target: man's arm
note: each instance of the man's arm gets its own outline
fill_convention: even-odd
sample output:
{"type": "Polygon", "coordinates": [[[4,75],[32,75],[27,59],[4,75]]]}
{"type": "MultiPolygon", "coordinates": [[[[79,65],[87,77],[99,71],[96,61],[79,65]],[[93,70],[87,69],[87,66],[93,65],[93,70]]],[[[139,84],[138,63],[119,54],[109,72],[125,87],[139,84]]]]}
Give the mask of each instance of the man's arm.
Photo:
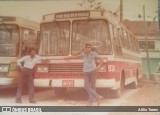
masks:
{"type": "Polygon", "coordinates": [[[23,57],[17,60],[17,66],[22,67],[21,63],[25,60],[26,56],[23,57]]]}
{"type": "Polygon", "coordinates": [[[38,62],[41,61],[43,63],[49,63],[49,60],[45,59],[45,58],[38,55],[37,54],[38,58],[38,62]]]}
{"type": "Polygon", "coordinates": [[[23,63],[24,61],[26,57],[26,56],[23,57],[17,60],[17,66],[21,69],[19,70],[23,71],[23,66],[21,65],[22,61],[23,63]]]}

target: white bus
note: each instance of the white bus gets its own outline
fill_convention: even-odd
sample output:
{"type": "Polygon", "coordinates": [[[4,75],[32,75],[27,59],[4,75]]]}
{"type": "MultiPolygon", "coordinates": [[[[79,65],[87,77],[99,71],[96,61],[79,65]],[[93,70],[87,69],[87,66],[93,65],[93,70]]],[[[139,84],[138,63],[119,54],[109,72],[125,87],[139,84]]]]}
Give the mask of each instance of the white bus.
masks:
{"type": "Polygon", "coordinates": [[[27,49],[24,48],[26,48],[28,49],[33,47],[36,48],[37,46],[37,33],[39,30],[39,23],[26,19],[20,17],[6,16],[0,16],[0,88],[5,87],[9,87],[16,86],[18,82],[18,78],[19,74],[18,69],[16,65],[16,60],[23,55],[25,55],[22,53],[27,53],[22,51],[27,49]]]}
{"type": "Polygon", "coordinates": [[[68,87],[83,87],[84,85],[82,67],[83,69],[83,63],[81,59],[77,60],[73,59],[68,61],[64,60],[64,57],[70,55],[79,55],[82,50],[85,43],[91,43],[95,51],[104,59],[104,63],[99,72],[96,82],[96,88],[110,88],[114,90],[117,97],[123,90],[125,85],[129,85],[136,88],[138,78],[142,75],[141,58],[139,53],[139,49],[137,40],[133,34],[126,28],[115,19],[114,19],[104,12],[98,11],[92,11],[84,10],[82,11],[61,12],[49,14],[43,16],[43,20],[40,25],[40,44],[39,55],[43,56],[47,59],[50,60],[50,64],[38,64],[36,68],[34,81],[36,87],[54,87],[56,95],[61,95],[65,92],[68,87]]]}

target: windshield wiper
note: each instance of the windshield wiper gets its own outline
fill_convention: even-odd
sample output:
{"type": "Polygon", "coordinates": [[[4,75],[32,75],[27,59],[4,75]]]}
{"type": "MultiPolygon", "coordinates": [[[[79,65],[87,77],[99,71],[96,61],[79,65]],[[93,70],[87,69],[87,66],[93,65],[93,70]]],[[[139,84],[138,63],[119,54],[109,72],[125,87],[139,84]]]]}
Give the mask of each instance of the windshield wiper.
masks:
{"type": "MultiPolygon", "coordinates": [[[[75,35],[73,39],[76,39],[78,33],[83,29],[84,29],[84,26],[81,26],[83,27],[79,28],[79,20],[76,24],[76,26],[75,35]]],[[[83,24],[84,25],[85,25],[86,28],[86,25],[88,25],[89,20],[85,20],[83,24]]]]}

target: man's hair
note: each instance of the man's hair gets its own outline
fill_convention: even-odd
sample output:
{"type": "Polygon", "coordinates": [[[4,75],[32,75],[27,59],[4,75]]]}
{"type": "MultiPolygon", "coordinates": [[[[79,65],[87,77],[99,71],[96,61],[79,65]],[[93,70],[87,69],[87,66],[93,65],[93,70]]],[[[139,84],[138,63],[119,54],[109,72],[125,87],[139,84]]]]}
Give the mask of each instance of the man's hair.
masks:
{"type": "Polygon", "coordinates": [[[85,46],[85,47],[90,46],[91,48],[91,44],[90,43],[86,43],[85,46]]]}

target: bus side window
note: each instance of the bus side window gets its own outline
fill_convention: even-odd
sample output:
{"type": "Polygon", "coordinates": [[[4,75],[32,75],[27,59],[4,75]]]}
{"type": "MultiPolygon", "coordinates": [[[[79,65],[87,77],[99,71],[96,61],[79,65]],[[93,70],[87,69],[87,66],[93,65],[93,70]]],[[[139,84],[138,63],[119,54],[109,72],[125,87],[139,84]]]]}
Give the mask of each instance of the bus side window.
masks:
{"type": "Polygon", "coordinates": [[[122,50],[121,46],[115,45],[114,43],[114,52],[115,56],[122,56],[122,50]]]}
{"type": "Polygon", "coordinates": [[[123,33],[123,35],[125,43],[125,47],[126,49],[130,49],[129,43],[128,36],[127,32],[124,30],[123,33]]]}
{"type": "Polygon", "coordinates": [[[134,45],[134,47],[133,47],[135,52],[137,52],[137,47],[136,38],[134,37],[132,37],[134,45]]]}
{"type": "Polygon", "coordinates": [[[136,40],[136,51],[139,52],[139,43],[137,39],[136,40]]]}
{"type": "Polygon", "coordinates": [[[134,45],[133,41],[132,36],[129,32],[128,36],[130,49],[131,50],[133,51],[134,47],[133,49],[134,45]]]}
{"type": "Polygon", "coordinates": [[[125,46],[125,43],[122,30],[120,27],[119,29],[117,29],[120,42],[120,46],[123,47],[125,46]]]}
{"type": "Polygon", "coordinates": [[[120,45],[120,37],[116,27],[112,26],[113,35],[113,39],[115,44],[120,45]]]}

